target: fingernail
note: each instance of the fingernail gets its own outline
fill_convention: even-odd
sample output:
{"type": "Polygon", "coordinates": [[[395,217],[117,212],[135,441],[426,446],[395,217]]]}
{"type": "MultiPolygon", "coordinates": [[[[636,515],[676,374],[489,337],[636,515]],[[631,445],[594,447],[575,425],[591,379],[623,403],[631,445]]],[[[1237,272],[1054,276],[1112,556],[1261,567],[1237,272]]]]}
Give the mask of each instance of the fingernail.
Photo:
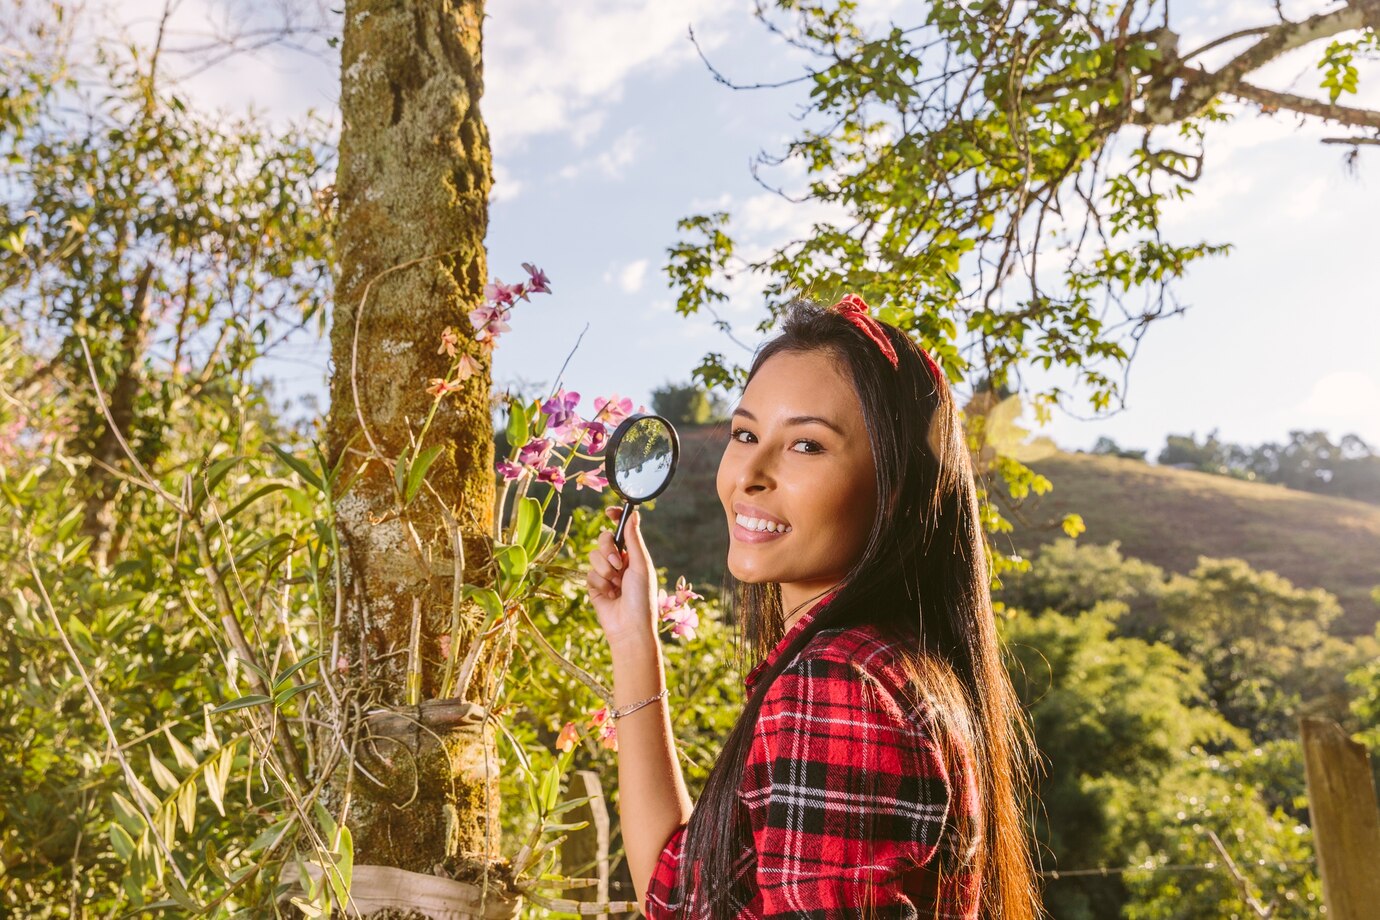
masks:
{"type": "Polygon", "coordinates": [[[610,563],[617,569],[621,571],[623,568],[623,564],[621,559],[617,553],[610,553],[608,556],[610,563]]]}

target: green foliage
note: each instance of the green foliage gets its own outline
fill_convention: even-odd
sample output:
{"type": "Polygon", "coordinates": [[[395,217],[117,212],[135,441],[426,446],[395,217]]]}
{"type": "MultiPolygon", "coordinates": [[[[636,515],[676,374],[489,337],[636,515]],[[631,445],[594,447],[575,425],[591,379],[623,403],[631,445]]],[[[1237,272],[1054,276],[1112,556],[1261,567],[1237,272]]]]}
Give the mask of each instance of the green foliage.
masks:
{"type": "Polygon", "coordinates": [[[667,384],[654,390],[652,396],[652,405],[655,412],[665,417],[676,425],[702,425],[723,420],[726,410],[726,406],[721,394],[712,394],[693,381],[686,384],[667,384]]]}
{"type": "Polygon", "coordinates": [[[1075,872],[1046,879],[1045,904],[1054,917],[1079,919],[1118,916],[1142,918],[1240,917],[1246,908],[1206,834],[1209,828],[1219,835],[1251,884],[1281,898],[1281,916],[1314,916],[1321,890],[1312,867],[1307,827],[1300,824],[1302,766],[1296,741],[1261,748],[1201,701],[1209,689],[1202,669],[1167,646],[1115,635],[1116,620],[1125,610],[1123,603],[1111,600],[1071,616],[1049,610],[1039,617],[1019,616],[1003,624],[1015,685],[1028,705],[1046,769],[1038,790],[1040,806],[1035,825],[1043,869],[1075,872]],[[1138,867],[1146,871],[1083,872],[1098,867],[1138,867]],[[1287,808],[1274,801],[1285,788],[1294,792],[1287,808]]]}
{"type": "Polygon", "coordinates": [[[1375,654],[1377,647],[1365,642],[1349,643],[1328,634],[1328,626],[1341,612],[1334,597],[1321,589],[1299,589],[1274,573],[1253,571],[1243,560],[1202,558],[1189,576],[1172,575],[1160,599],[1157,619],[1145,630],[1201,664],[1208,676],[1211,700],[1222,714],[1260,740],[1297,736],[1297,718],[1304,714],[1327,716],[1342,721],[1347,716],[1345,675],[1357,662],[1375,654]]]}
{"type": "Polygon", "coordinates": [[[1084,545],[1067,538],[1058,538],[1042,546],[1029,571],[1016,573],[1006,579],[998,595],[1005,604],[1037,614],[1049,608],[1070,615],[1093,609],[1100,603],[1114,601],[1125,603],[1130,614],[1152,608],[1161,589],[1165,573],[1158,567],[1134,558],[1123,557],[1117,540],[1107,544],[1084,545]]]}

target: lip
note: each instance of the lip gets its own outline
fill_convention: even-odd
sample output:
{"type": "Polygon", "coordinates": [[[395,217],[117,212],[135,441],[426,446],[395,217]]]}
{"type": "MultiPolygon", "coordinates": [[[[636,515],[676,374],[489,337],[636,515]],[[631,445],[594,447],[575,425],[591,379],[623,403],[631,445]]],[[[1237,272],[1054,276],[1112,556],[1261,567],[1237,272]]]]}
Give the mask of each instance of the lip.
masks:
{"type": "Polygon", "coordinates": [[[763,543],[789,536],[789,533],[780,532],[758,531],[748,530],[735,521],[731,532],[734,539],[746,543],[763,543]]]}
{"type": "Polygon", "coordinates": [[[784,525],[790,523],[776,517],[758,506],[740,502],[735,502],[732,507],[735,513],[754,518],[767,520],[776,523],[784,525]]]}
{"type": "MultiPolygon", "coordinates": [[[[732,525],[731,534],[734,539],[746,543],[765,543],[788,536],[789,533],[750,530],[744,527],[734,520],[732,525]]],[[[755,506],[743,503],[733,503],[735,513],[750,517],[766,520],[782,524],[787,523],[755,506]]]]}

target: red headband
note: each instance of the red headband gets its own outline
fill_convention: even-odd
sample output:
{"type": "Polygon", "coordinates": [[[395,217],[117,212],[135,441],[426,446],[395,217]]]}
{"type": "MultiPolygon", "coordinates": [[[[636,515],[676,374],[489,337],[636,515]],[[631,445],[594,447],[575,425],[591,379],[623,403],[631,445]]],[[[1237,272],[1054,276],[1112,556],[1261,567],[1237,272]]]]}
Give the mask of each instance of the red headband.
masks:
{"type": "MultiPolygon", "coordinates": [[[[876,344],[895,369],[899,366],[899,360],[894,348],[877,320],[870,315],[868,306],[859,295],[848,293],[830,308],[851,322],[876,344]]],[[[937,382],[945,380],[945,375],[925,349],[919,349],[930,372],[937,382]]]]}

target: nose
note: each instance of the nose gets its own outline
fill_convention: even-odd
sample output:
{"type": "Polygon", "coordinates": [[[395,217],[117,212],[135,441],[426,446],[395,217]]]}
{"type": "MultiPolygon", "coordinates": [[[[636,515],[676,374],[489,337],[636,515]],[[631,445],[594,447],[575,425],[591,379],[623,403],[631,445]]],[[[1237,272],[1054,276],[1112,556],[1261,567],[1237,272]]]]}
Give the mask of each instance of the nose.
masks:
{"type": "Polygon", "coordinates": [[[774,488],[775,482],[774,470],[775,466],[775,457],[771,451],[758,449],[751,451],[748,458],[741,463],[738,476],[738,485],[741,492],[748,495],[755,494],[774,488]]]}

